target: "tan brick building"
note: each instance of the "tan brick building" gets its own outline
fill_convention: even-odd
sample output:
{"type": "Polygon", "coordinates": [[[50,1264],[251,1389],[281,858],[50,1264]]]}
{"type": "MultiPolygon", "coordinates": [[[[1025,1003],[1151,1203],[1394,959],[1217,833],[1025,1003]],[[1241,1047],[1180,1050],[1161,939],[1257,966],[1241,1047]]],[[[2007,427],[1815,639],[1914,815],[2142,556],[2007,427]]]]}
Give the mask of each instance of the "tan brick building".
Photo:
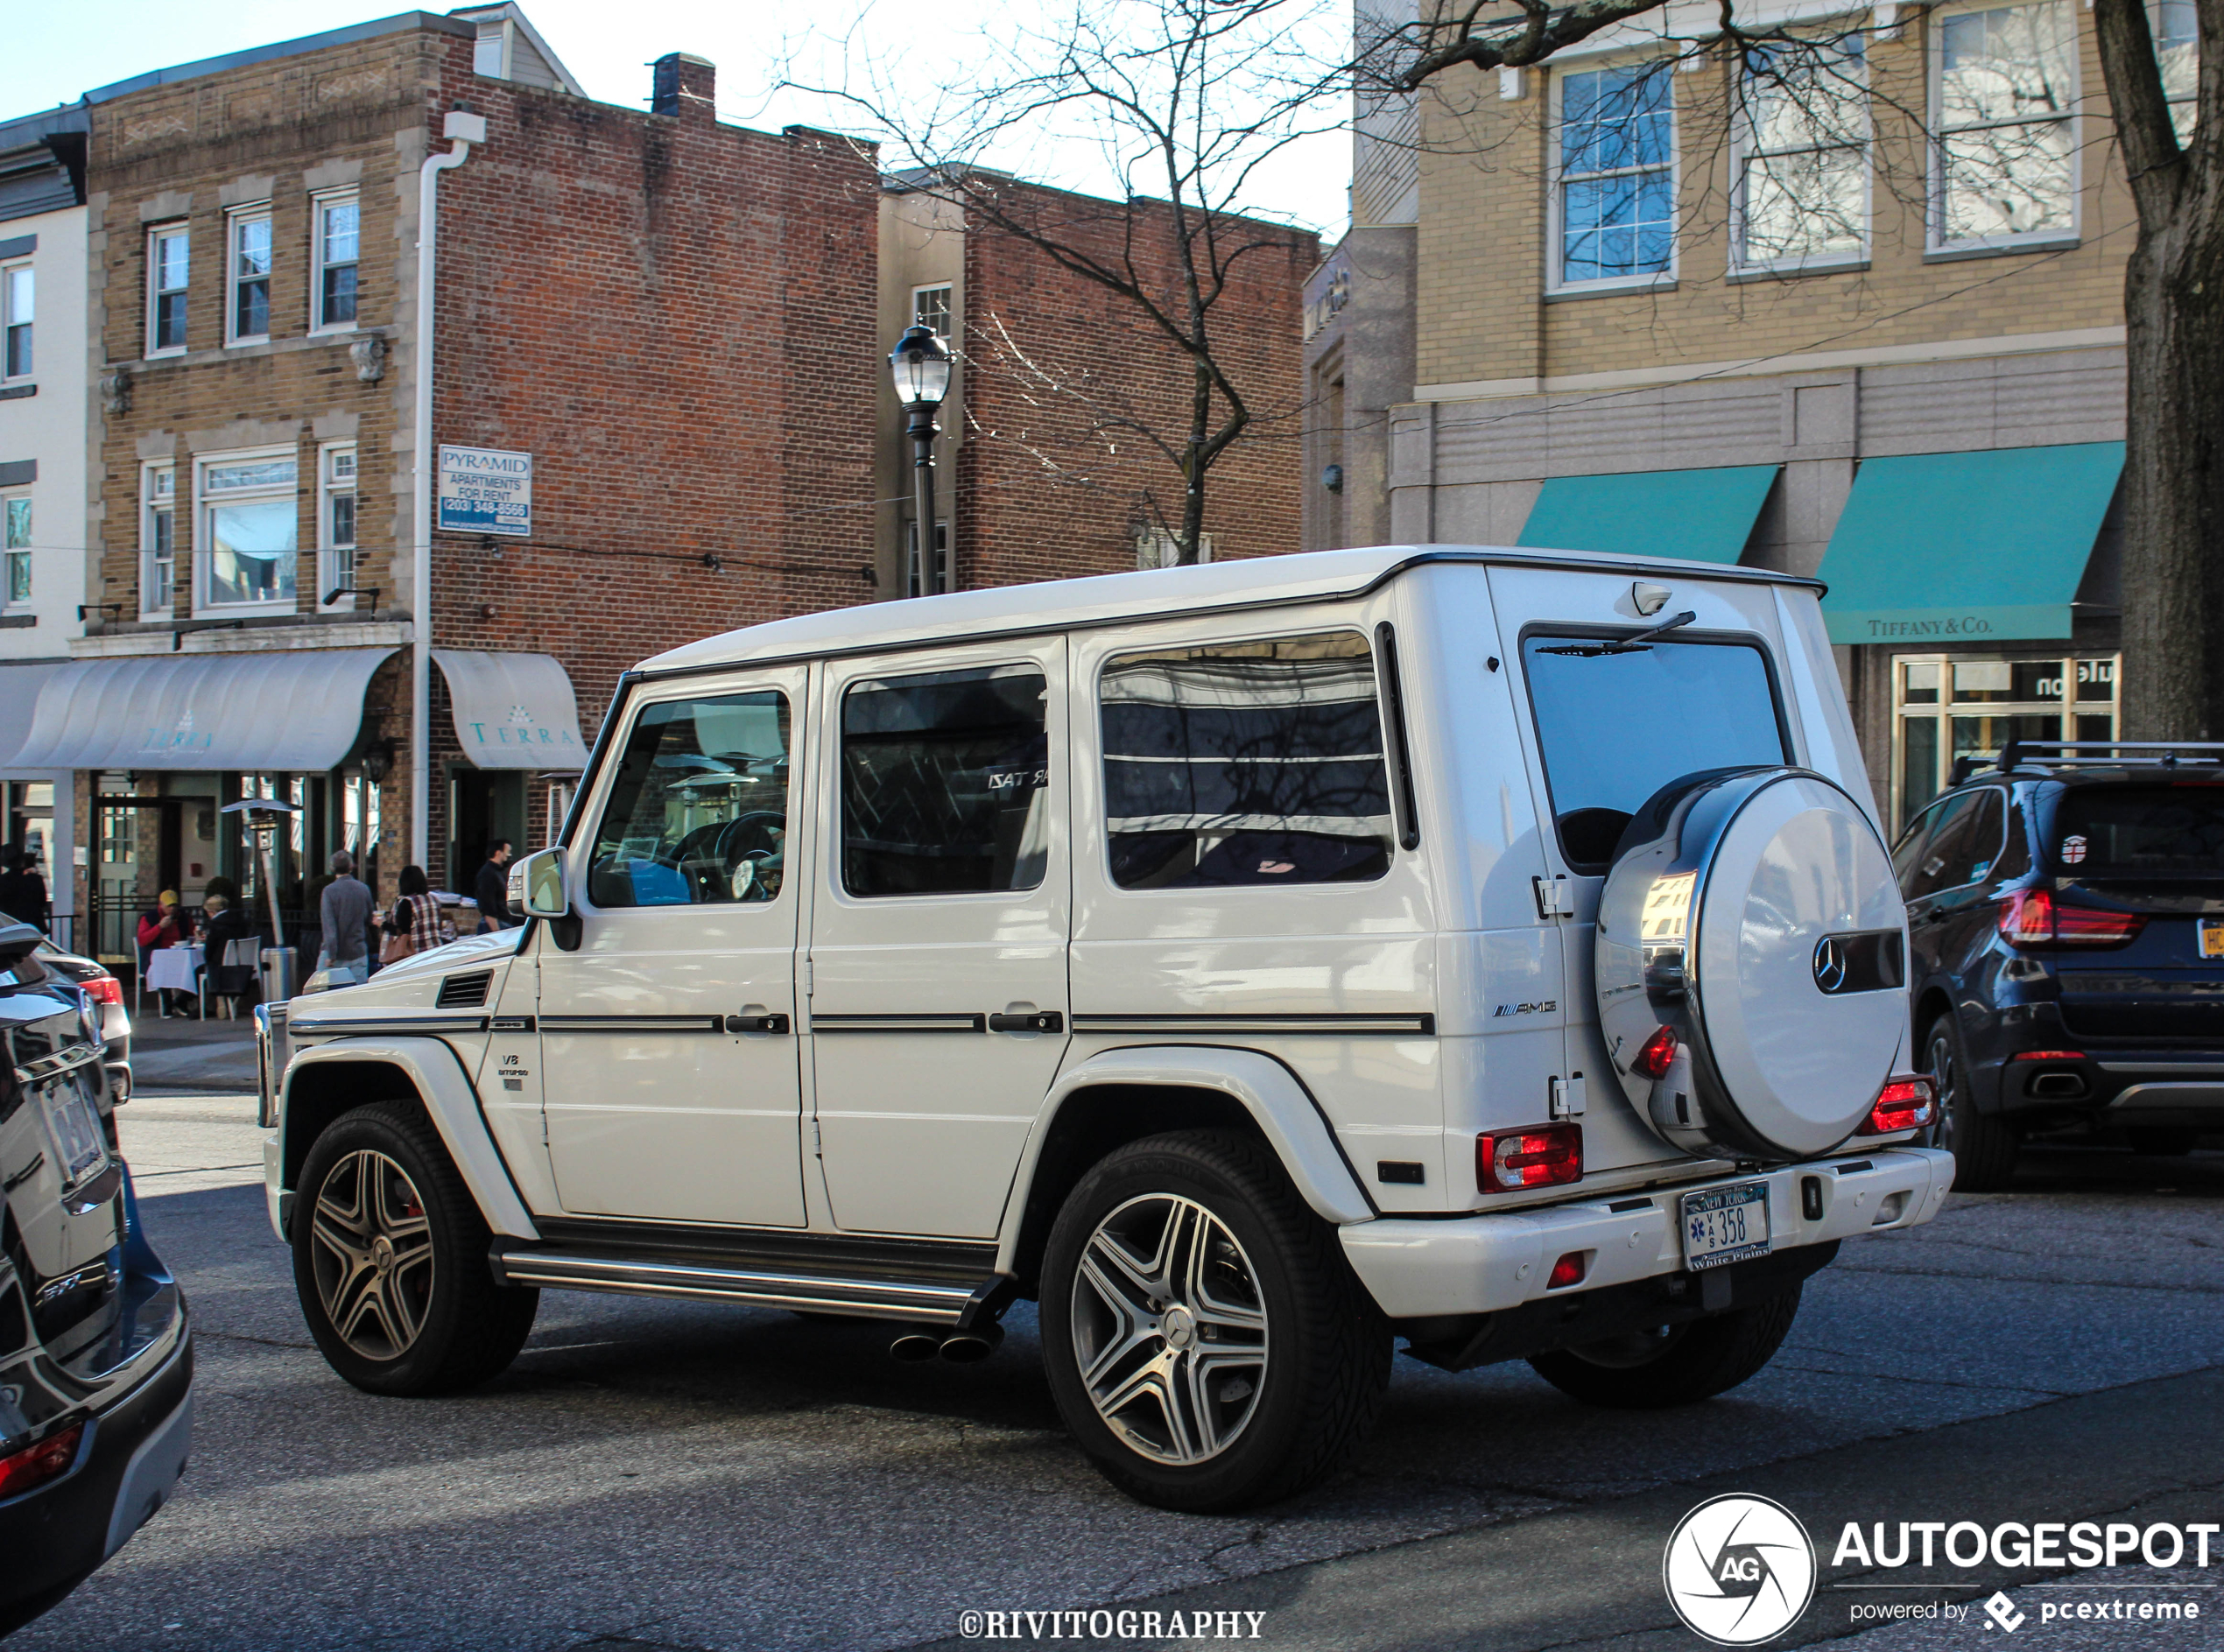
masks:
{"type": "MultiPolygon", "coordinates": [[[[1455,72],[1417,99],[1369,108],[1360,123],[1353,232],[1308,284],[1307,362],[1320,418],[1309,453],[1308,544],[1397,540],[1573,545],[1733,560],[1823,576],[1833,588],[1826,603],[1879,792],[1896,823],[1936,792],[1955,756],[1995,750],[2005,738],[2108,738],[2115,732],[2118,552],[2114,503],[2123,434],[2122,278],[2134,217],[2108,126],[2089,11],[2066,0],[1960,0],[1932,8],[1739,7],[1746,24],[1792,23],[1813,45],[1759,76],[1705,45],[1714,13],[1679,5],[1527,72],[1455,72]]],[[[2166,83],[2191,94],[2190,6],[2157,11],[2166,83]]]]}

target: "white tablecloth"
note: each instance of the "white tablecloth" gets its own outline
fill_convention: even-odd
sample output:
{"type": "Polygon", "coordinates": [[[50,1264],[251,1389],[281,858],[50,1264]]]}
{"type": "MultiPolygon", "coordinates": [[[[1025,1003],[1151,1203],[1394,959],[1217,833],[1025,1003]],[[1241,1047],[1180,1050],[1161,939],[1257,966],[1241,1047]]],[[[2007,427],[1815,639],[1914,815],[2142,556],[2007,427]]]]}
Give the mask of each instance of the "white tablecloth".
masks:
{"type": "Polygon", "coordinates": [[[146,983],[149,990],[168,989],[193,993],[198,988],[196,975],[203,959],[204,948],[197,945],[187,945],[156,950],[150,954],[146,983]]]}

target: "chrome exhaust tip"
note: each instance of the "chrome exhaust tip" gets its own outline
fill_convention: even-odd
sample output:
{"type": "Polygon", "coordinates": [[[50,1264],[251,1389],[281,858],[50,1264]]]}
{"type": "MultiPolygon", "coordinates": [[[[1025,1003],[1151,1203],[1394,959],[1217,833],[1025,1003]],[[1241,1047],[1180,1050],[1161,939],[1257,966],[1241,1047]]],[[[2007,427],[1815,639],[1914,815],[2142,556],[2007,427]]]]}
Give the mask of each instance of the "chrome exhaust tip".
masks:
{"type": "Polygon", "coordinates": [[[914,1331],[897,1337],[889,1346],[890,1357],[900,1361],[915,1363],[928,1361],[935,1358],[941,1346],[940,1339],[931,1334],[914,1331]]]}
{"type": "Polygon", "coordinates": [[[954,1363],[970,1364],[984,1360],[996,1352],[1003,1340],[1003,1332],[1000,1324],[991,1321],[975,1330],[956,1332],[943,1339],[940,1345],[940,1357],[954,1363]]]}

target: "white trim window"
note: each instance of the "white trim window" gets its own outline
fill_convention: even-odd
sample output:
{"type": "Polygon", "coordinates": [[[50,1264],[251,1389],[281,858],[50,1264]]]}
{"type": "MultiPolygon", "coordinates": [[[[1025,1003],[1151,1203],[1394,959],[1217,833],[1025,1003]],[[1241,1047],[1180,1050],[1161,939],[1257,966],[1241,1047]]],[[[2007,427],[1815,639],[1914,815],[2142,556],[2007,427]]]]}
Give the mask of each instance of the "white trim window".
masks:
{"type": "Polygon", "coordinates": [[[0,267],[0,376],[11,381],[29,378],[33,373],[33,343],[35,301],[35,276],[32,265],[27,262],[0,267]]]}
{"type": "Polygon", "coordinates": [[[1748,53],[1740,77],[1733,253],[1735,267],[1748,270],[1804,270],[1858,263],[1868,255],[1870,176],[1867,74],[1862,38],[1851,33],[1757,46],[1748,53]]]}
{"type": "Polygon", "coordinates": [[[232,212],[227,224],[227,341],[235,345],[265,341],[271,334],[271,279],[274,263],[273,228],[270,206],[265,203],[232,212]]]}
{"type": "Polygon", "coordinates": [[[150,357],[182,353],[187,348],[187,291],[190,268],[190,230],[181,222],[151,228],[147,238],[147,354],[150,357]]]}
{"type": "Polygon", "coordinates": [[[1666,58],[1562,72],[1553,77],[1552,286],[1557,290],[1652,285],[1673,278],[1676,168],[1672,65],[1666,58]]]}
{"type": "Polygon", "coordinates": [[[927,326],[939,338],[949,339],[954,323],[954,288],[950,283],[913,287],[911,296],[912,324],[927,326]]]}
{"type": "Polygon", "coordinates": [[[298,457],[290,448],[202,456],[196,463],[195,565],[197,574],[196,610],[293,612],[296,606],[298,529],[298,457]]]}
{"type": "Polygon", "coordinates": [[[318,517],[319,559],[318,582],[320,611],[350,611],[357,605],[353,589],[356,577],[357,449],[354,443],[330,443],[320,448],[318,517]],[[347,594],[327,602],[329,594],[343,591],[347,594]]]}
{"type": "Polygon", "coordinates": [[[144,465],[142,471],[140,609],[143,618],[165,619],[171,616],[174,606],[177,531],[174,463],[159,462],[144,465]]]}
{"type": "Polygon", "coordinates": [[[358,281],[360,267],[360,205],[356,192],[351,189],[313,197],[312,203],[313,331],[352,329],[358,321],[358,281]]]}
{"type": "Polygon", "coordinates": [[[33,525],[32,496],[26,492],[0,496],[0,558],[4,559],[4,567],[0,569],[0,607],[13,610],[27,605],[32,598],[32,573],[33,525]]]}
{"type": "Polygon", "coordinates": [[[2174,130],[2181,146],[2190,142],[2196,124],[2199,41],[2195,0],[2159,0],[2150,8],[2150,26],[2174,130]]]}
{"type": "MultiPolygon", "coordinates": [[[[1151,531],[1137,536],[1137,568],[1140,571],[1179,566],[1179,536],[1172,532],[1151,531]]],[[[1213,562],[1213,535],[1200,535],[1198,562],[1202,564],[1213,562]]]]}
{"type": "MultiPolygon", "coordinates": [[[[916,520],[904,523],[906,597],[918,597],[923,594],[916,520]]],[[[951,581],[949,557],[949,524],[947,518],[938,518],[935,526],[936,569],[940,581],[939,589],[946,593],[955,589],[951,581]]]]}
{"type": "Polygon", "coordinates": [[[2065,0],[2035,0],[2029,4],[1936,13],[1932,26],[1932,106],[1937,136],[1932,144],[1932,245],[1941,250],[2073,239],[2077,226],[2076,87],[2076,25],[2065,0]]]}

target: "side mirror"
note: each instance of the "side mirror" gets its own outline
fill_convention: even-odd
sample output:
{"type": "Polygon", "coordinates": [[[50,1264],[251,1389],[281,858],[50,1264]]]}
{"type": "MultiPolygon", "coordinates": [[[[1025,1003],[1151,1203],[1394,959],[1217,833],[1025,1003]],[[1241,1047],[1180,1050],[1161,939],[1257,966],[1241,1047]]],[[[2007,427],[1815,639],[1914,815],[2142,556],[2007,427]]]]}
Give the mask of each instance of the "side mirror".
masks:
{"type": "Polygon", "coordinates": [[[571,915],[566,891],[564,849],[552,847],[531,853],[518,860],[510,868],[506,898],[513,916],[560,920],[571,915]]]}

